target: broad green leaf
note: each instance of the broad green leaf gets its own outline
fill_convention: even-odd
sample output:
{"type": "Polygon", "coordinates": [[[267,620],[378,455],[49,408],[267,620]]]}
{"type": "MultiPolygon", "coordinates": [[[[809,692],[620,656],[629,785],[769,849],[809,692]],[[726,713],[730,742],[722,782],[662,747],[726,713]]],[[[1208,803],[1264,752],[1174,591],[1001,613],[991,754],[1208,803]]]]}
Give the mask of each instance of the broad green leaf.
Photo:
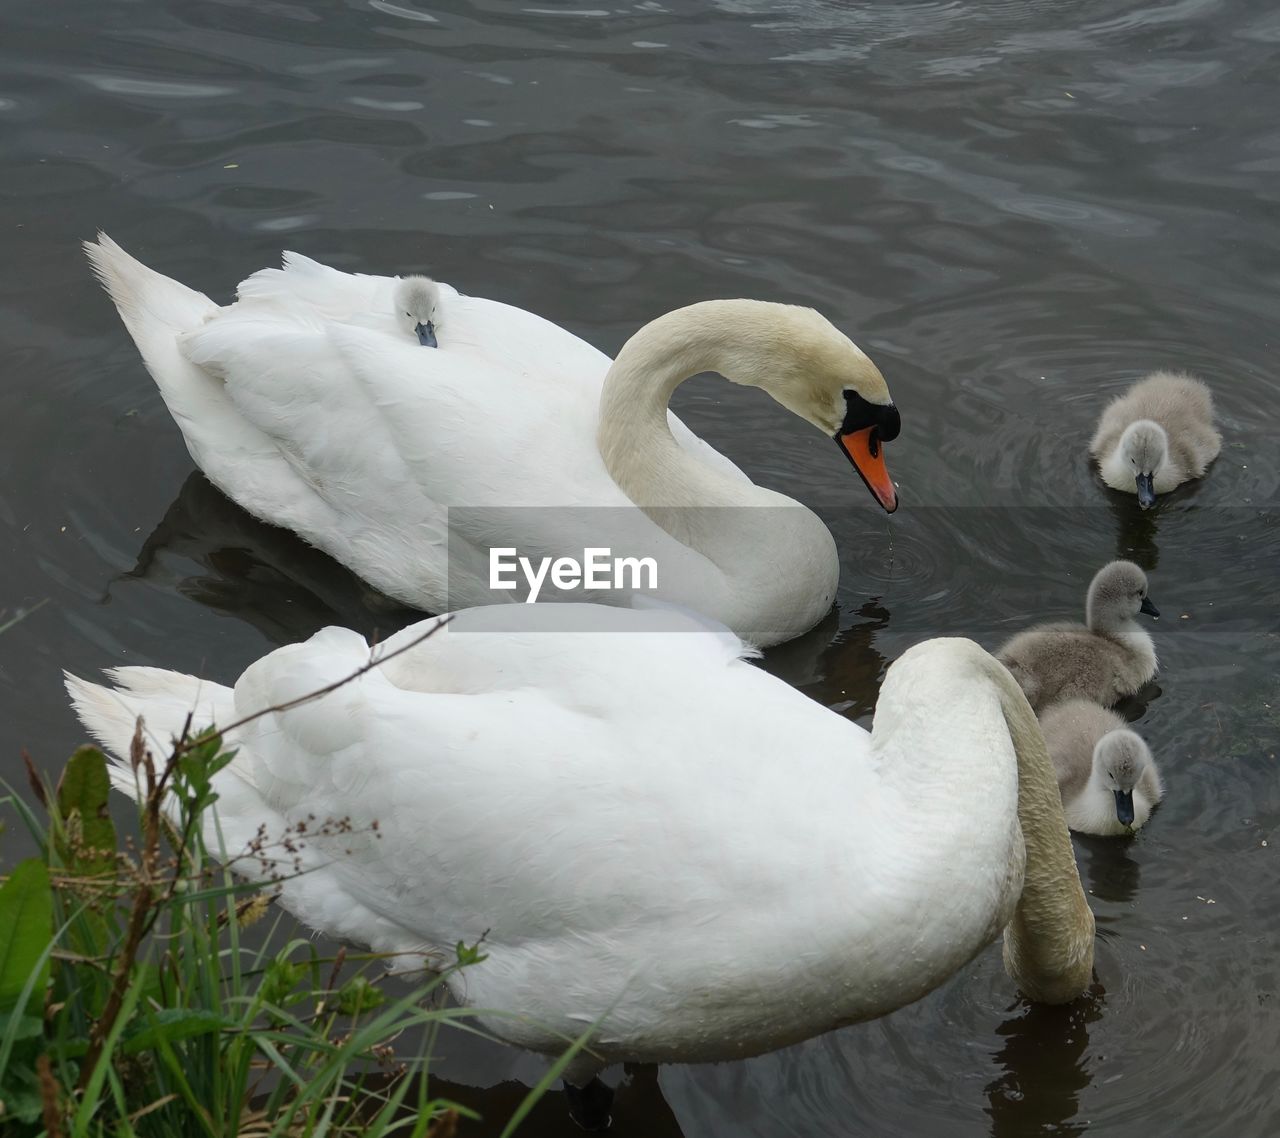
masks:
{"type": "Polygon", "coordinates": [[[126,1055],[156,1048],[162,1040],[171,1044],[183,1039],[215,1032],[234,1025],[234,1021],[216,1012],[206,1009],[164,1009],[148,1014],[147,1022],[125,1034],[121,1049],[126,1055]]]}
{"type": "Polygon", "coordinates": [[[87,876],[113,872],[115,865],[116,833],[109,811],[110,782],[106,759],[100,750],[91,746],[82,746],[76,750],[67,763],[57,788],[57,800],[59,815],[63,821],[63,835],[58,844],[59,852],[67,866],[87,876]]]}
{"type": "Polygon", "coordinates": [[[41,1036],[43,1032],[43,1021],[38,1017],[26,1015],[15,1012],[0,1012],[0,1036],[5,1036],[11,1032],[14,1043],[41,1036]]]}
{"type": "Polygon", "coordinates": [[[40,1119],[42,1112],[42,1102],[34,1075],[28,1071],[22,1071],[22,1085],[12,1082],[6,1084],[3,1093],[3,1102],[0,1102],[0,1133],[9,1134],[5,1125],[12,1122],[33,1123],[40,1119]]]}
{"type": "Polygon", "coordinates": [[[14,1010],[33,972],[40,971],[30,989],[32,1000],[42,1000],[49,972],[48,957],[44,955],[53,935],[53,901],[47,868],[40,859],[28,859],[18,864],[0,891],[0,1010],[14,1010]]]}

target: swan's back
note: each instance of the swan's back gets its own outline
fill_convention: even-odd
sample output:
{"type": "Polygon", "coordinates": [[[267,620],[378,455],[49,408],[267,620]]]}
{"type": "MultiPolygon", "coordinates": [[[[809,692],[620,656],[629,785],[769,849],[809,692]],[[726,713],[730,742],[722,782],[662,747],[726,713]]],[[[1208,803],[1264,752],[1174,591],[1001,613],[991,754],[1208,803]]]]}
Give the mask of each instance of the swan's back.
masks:
{"type": "MultiPolygon", "coordinates": [[[[427,350],[397,328],[391,303],[397,279],[343,273],[296,254],[287,254],[283,269],[262,270],[241,284],[239,302],[225,308],[143,266],[107,237],[85,246],[182,432],[194,460],[215,485],[251,514],[297,533],[406,605],[433,611],[520,597],[489,588],[488,548],[496,537],[535,558],[582,548],[584,528],[563,507],[590,507],[597,522],[635,515],[613,547],[619,556],[633,553],[636,529],[643,531],[643,554],[656,557],[683,581],[715,580],[716,566],[672,538],[638,512],[610,476],[596,446],[600,392],[610,360],[581,339],[529,312],[440,287],[439,348],[427,350]],[[564,531],[548,532],[548,516],[564,531]],[[558,507],[533,515],[529,507],[558,507]]],[[[669,415],[676,441],[701,461],[745,483],[742,472],[669,415]]]]}
{"type": "MultiPolygon", "coordinates": [[[[629,960],[661,955],[661,941],[696,908],[703,910],[709,947],[762,921],[787,937],[776,916],[817,899],[811,843],[836,836],[849,848],[844,818],[825,836],[804,785],[811,779],[856,806],[874,801],[874,779],[858,758],[867,748],[867,734],[744,661],[751,651],[735,637],[676,614],[590,607],[598,632],[557,632],[571,606],[505,606],[461,614],[456,623],[325,698],[262,717],[234,733],[241,767],[271,815],[286,819],[348,817],[354,832],[341,840],[343,854],[286,890],[285,902],[304,922],[366,943],[377,927],[376,948],[399,952],[422,944],[442,948],[486,932],[495,951],[556,940],[570,928],[588,958],[626,944],[629,960]]],[[[350,675],[371,658],[368,645],[355,632],[328,628],[306,642],[279,649],[251,666],[234,686],[237,719],[292,700],[350,675]]],[[[388,655],[433,625],[427,621],[387,640],[378,653],[388,655]]],[[[870,833],[864,854],[876,856],[870,833]]]]}
{"type": "MultiPolygon", "coordinates": [[[[547,376],[592,415],[586,425],[593,431],[602,381],[612,361],[603,352],[549,320],[521,308],[485,298],[467,296],[446,284],[436,282],[440,292],[439,312],[444,346],[503,372],[518,382],[547,376]]],[[[367,323],[366,314],[390,313],[396,278],[338,271],[295,252],[285,251],[281,269],[261,269],[239,284],[238,295],[243,299],[302,306],[323,321],[367,323]]],[[[745,480],[739,468],[689,430],[672,412],[667,419],[679,444],[717,470],[745,480]]]]}
{"type": "MultiPolygon", "coordinates": [[[[404,953],[403,968],[447,965],[457,942],[483,939],[487,960],[449,981],[466,1003],[520,1011],[489,1026],[512,1042],[546,1051],[606,1015],[593,1044],[602,1056],[648,1061],[720,1059],[776,1047],[908,1003],[946,978],[999,933],[1020,894],[1024,858],[1014,746],[998,681],[1009,679],[973,644],[949,640],[917,646],[889,672],[874,745],[865,732],[747,662],[750,651],[732,632],[673,610],[518,605],[464,612],[442,629],[435,620],[404,630],[374,651],[381,664],[320,698],[272,710],[351,675],[370,661],[370,647],[354,632],[333,628],[270,654],[249,668],[215,710],[224,720],[266,712],[228,735],[239,756],[217,779],[224,831],[256,834],[258,825],[308,827],[298,875],[280,883],[282,904],[309,925],[385,952],[404,953]],[[934,748],[940,704],[949,721],[944,749],[934,748]]],[[[112,699],[146,713],[145,687],[115,692],[74,684],[80,714],[117,750],[128,743],[122,725],[98,721],[112,699]]],[[[163,693],[193,692],[199,680],[172,676],[163,693]]]]}

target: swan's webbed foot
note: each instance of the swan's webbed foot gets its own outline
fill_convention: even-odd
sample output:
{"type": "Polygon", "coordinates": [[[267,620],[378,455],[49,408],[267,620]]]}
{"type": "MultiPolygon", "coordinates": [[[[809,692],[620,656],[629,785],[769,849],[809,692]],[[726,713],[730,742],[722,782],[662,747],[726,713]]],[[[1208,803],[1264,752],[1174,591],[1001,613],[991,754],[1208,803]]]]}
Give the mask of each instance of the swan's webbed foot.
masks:
{"type": "Polygon", "coordinates": [[[593,1078],[582,1087],[575,1087],[567,1081],[563,1083],[571,1119],[583,1129],[590,1132],[603,1132],[611,1127],[611,1108],[615,1092],[597,1077],[593,1078]]]}

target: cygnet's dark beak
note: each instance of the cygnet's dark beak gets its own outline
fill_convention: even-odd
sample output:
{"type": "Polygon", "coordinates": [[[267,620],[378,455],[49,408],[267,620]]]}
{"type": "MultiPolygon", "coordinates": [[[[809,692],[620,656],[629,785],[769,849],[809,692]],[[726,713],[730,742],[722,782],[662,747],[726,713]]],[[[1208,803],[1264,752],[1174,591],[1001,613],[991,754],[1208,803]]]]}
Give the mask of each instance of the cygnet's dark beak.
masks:
{"type": "Polygon", "coordinates": [[[1159,611],[1151,601],[1149,597],[1144,597],[1141,604],[1140,609],[1141,613],[1158,619],[1160,615],[1159,611]]]}
{"type": "Polygon", "coordinates": [[[414,327],[419,339],[420,345],[434,348],[438,346],[433,322],[427,321],[425,324],[420,322],[414,327]]]}
{"type": "Polygon", "coordinates": [[[1127,827],[1132,825],[1135,818],[1132,791],[1122,791],[1116,790],[1114,794],[1116,801],[1116,811],[1117,817],[1121,824],[1127,827]]]}
{"type": "Polygon", "coordinates": [[[1155,504],[1156,498],[1153,486],[1153,475],[1140,473],[1136,477],[1137,494],[1140,507],[1145,510],[1150,508],[1155,504]]]}

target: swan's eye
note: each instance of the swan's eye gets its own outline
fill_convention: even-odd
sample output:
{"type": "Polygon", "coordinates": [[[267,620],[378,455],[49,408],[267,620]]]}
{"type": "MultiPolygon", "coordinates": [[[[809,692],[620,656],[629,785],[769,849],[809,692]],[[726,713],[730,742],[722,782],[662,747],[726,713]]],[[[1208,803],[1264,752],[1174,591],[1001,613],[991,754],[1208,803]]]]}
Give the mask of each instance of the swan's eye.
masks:
{"type": "Polygon", "coordinates": [[[405,312],[404,315],[409,318],[412,319],[412,313],[408,312],[405,312]]]}

